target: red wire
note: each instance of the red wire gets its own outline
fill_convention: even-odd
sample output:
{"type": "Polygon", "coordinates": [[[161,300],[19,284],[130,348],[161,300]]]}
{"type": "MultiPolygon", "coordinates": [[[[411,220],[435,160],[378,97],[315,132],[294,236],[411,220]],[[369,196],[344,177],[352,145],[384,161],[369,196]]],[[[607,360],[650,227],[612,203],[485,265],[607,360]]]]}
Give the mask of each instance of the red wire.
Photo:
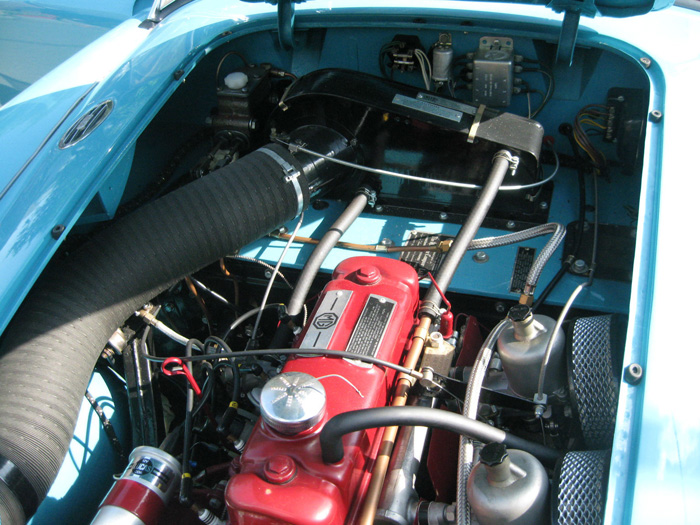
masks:
{"type": "Polygon", "coordinates": [[[446,297],[443,292],[438,285],[433,276],[431,272],[428,272],[428,275],[433,284],[441,297],[443,301],[447,306],[447,312],[451,311],[451,304],[446,297]]]}

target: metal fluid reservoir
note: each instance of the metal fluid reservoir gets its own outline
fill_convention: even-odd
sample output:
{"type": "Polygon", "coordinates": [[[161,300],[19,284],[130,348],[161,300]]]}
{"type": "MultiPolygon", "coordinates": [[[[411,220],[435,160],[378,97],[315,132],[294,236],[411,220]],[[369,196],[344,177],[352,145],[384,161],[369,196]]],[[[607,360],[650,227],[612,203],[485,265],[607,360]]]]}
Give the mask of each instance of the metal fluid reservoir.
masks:
{"type": "MultiPolygon", "coordinates": [[[[529,306],[520,304],[511,308],[508,315],[511,324],[501,333],[497,343],[498,352],[509,384],[514,393],[526,398],[533,398],[538,389],[538,382],[541,366],[545,356],[546,350],[556,323],[554,319],[543,315],[533,315],[529,306]]],[[[549,395],[558,390],[566,387],[566,379],[564,353],[565,336],[561,327],[556,334],[546,370],[543,393],[549,395]]]]}
{"type": "Polygon", "coordinates": [[[480,460],[471,471],[467,485],[467,498],[480,525],[512,524],[516,525],[549,523],[549,484],[546,472],[541,463],[529,453],[518,450],[507,450],[505,445],[500,443],[489,443],[480,451],[480,460]]]}

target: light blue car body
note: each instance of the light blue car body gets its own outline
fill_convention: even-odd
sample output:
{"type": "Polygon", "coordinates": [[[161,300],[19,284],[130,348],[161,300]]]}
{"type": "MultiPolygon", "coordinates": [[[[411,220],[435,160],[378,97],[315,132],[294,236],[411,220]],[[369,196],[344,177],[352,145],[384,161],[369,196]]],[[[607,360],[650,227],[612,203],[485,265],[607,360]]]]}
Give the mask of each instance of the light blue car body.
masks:
{"type": "MultiPolygon", "coordinates": [[[[4,329],[26,294],[75,223],[109,219],[120,201],[140,133],[203,56],[223,43],[252,32],[277,28],[276,8],[272,5],[218,0],[197,0],[181,7],[150,28],[140,27],[151,6],[112,1],[102,12],[95,10],[94,2],[0,2],[0,52],[6,65],[0,67],[0,82],[7,87],[0,114],[0,330],[4,329]],[[115,103],[111,115],[90,137],[68,149],[58,149],[59,140],[80,115],[96,104],[110,98],[115,103]],[[8,60],[31,64],[45,72],[23,70],[26,80],[8,79],[8,60]],[[34,46],[19,45],[28,39],[34,46]]],[[[697,406],[697,372],[700,368],[700,346],[696,339],[693,283],[698,270],[697,219],[700,172],[696,158],[700,107],[695,96],[700,82],[700,12],[678,7],[670,7],[637,17],[617,19],[603,17],[582,18],[577,43],[602,47],[635,60],[651,59],[646,72],[650,82],[650,108],[662,113],[661,121],[647,123],[633,282],[629,292],[619,292],[618,300],[630,317],[623,366],[638,362],[644,369],[643,381],[637,387],[622,382],[609,482],[605,523],[696,523],[700,512],[700,419],[697,406]]],[[[557,34],[563,17],[544,6],[470,2],[317,1],[297,5],[298,27],[332,26],[353,19],[380,26],[393,16],[439,12],[445,17],[469,15],[472,19],[509,19],[528,33],[557,34]]],[[[248,248],[258,255],[272,245],[266,241],[248,248]]],[[[82,446],[90,448],[100,429],[92,428],[93,438],[82,437],[82,446]]],[[[587,298],[589,307],[604,307],[596,297],[587,298]]],[[[344,255],[340,252],[325,264],[330,268],[344,255]]],[[[71,483],[71,476],[59,477],[57,485],[71,483]]],[[[565,295],[552,297],[560,304],[565,295]]]]}

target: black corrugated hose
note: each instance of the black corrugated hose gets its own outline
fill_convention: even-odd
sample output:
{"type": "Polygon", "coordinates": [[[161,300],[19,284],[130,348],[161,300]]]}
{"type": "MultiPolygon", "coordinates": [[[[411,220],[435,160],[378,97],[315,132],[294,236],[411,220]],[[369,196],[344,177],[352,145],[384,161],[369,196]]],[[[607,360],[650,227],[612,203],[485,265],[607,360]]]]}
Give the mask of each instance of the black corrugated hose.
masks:
{"type": "Polygon", "coordinates": [[[3,525],[25,522],[34,512],[54,481],[72,438],[81,402],[96,361],[109,337],[135,310],[179,279],[240,248],[293,218],[309,203],[309,181],[318,175],[313,167],[301,162],[281,146],[268,145],[232,164],[187,185],[137,210],[102,232],[70,256],[68,261],[45,272],[30,293],[7,330],[0,357],[0,519],[3,525]],[[298,174],[295,184],[289,177],[291,166],[298,174]]]}

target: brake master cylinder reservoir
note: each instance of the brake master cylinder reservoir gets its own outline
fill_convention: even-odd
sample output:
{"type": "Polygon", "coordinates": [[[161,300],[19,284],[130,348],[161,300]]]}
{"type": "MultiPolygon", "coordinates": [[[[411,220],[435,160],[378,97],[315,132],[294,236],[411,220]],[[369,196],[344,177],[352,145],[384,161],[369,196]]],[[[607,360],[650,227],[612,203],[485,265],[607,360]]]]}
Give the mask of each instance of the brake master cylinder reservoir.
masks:
{"type": "Polygon", "coordinates": [[[479,523],[483,525],[507,524],[531,524],[548,522],[548,504],[549,484],[546,472],[541,463],[529,453],[518,450],[507,451],[505,445],[500,443],[490,443],[480,451],[480,460],[469,475],[467,486],[467,497],[479,523]]]}
{"type": "Polygon", "coordinates": [[[546,369],[543,393],[548,395],[566,386],[566,377],[564,367],[564,347],[565,337],[561,327],[556,334],[552,334],[556,323],[554,319],[543,315],[533,315],[530,308],[526,305],[519,304],[511,308],[508,314],[510,325],[501,334],[498,340],[498,350],[510,388],[517,394],[526,398],[533,398],[538,389],[538,381],[541,367],[551,336],[555,338],[546,369]]]}

